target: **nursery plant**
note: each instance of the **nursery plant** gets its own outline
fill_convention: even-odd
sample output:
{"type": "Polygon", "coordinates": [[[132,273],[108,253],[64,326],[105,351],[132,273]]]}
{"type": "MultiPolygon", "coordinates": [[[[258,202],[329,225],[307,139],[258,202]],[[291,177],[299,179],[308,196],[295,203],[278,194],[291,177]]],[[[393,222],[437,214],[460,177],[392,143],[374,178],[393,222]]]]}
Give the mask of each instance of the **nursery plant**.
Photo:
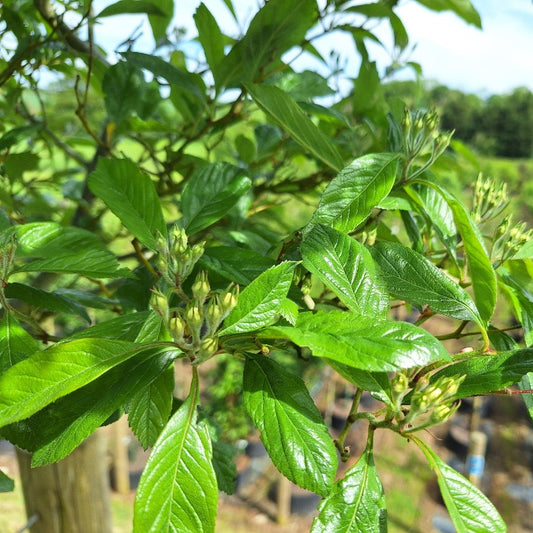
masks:
{"type": "MultiPolygon", "coordinates": [[[[496,179],[467,175],[465,195],[455,196],[445,187],[449,171],[461,172],[462,145],[441,129],[433,109],[408,109],[399,99],[383,97],[382,80],[403,67],[420,74],[420,66],[409,62],[409,37],[396,11],[401,2],[386,0],[364,4],[340,0],[270,0],[250,14],[230,1],[198,3],[189,29],[174,28],[174,2],[122,0],[103,7],[94,1],[5,0],[1,8],[0,243],[0,436],[31,452],[34,467],[61,461],[98,428],[126,412],[133,433],[150,454],[135,497],[133,532],[214,532],[219,491],[233,493],[236,471],[224,424],[215,423],[203,366],[215,367],[220,357],[243,377],[232,392],[247,412],[276,468],[292,482],[322,497],[311,532],[375,532],[387,530],[386,498],[372,454],[375,431],[392,431],[422,451],[436,479],[457,532],[501,532],[507,529],[496,508],[478,488],[439,458],[422,432],[453,417],[463,397],[520,393],[533,415],[533,301],[531,232],[508,213],[509,191],[496,179]],[[333,439],[305,379],[315,359],[353,385],[353,404],[340,435],[333,439]],[[148,19],[156,47],[148,53],[141,46],[139,26],[112,54],[98,38],[99,24],[125,14],[148,19]],[[353,423],[365,419],[368,430],[364,453],[355,459],[344,442],[353,423]],[[371,54],[390,34],[391,65],[382,73],[371,54]],[[320,43],[350,38],[353,58],[335,50],[328,54],[320,43]],[[446,316],[449,330],[434,336],[431,324],[435,316],[446,316]],[[367,392],[380,403],[376,411],[364,411],[358,403],[367,392]],[[230,34],[218,24],[221,9],[240,31],[230,34]],[[513,318],[495,312],[498,301],[504,301],[513,318]],[[454,352],[449,341],[456,339],[469,348],[454,352]],[[354,464],[339,478],[339,461],[354,464]],[[186,387],[175,387],[176,366],[186,387]]],[[[482,26],[478,14],[468,0],[417,1],[428,9],[453,12],[467,23],[482,26]]],[[[0,471],[0,489],[9,491],[13,481],[0,471]]],[[[218,400],[217,409],[232,408],[218,400]]]]}

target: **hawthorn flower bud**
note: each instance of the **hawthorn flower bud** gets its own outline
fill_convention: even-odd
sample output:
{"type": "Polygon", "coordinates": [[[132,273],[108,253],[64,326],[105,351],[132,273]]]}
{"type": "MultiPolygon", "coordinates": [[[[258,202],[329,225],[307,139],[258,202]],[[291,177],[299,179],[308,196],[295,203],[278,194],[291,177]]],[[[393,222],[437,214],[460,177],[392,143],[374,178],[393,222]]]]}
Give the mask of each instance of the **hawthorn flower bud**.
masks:
{"type": "Polygon", "coordinates": [[[210,357],[215,354],[218,349],[218,339],[215,337],[207,337],[202,339],[198,353],[198,354],[201,359],[205,359],[210,357]]]}
{"type": "Polygon", "coordinates": [[[168,316],[169,309],[167,297],[162,293],[156,289],[152,291],[152,295],[150,303],[151,307],[166,320],[168,316]]]}
{"type": "Polygon", "coordinates": [[[398,372],[391,381],[391,391],[397,395],[403,393],[407,390],[409,385],[409,381],[406,375],[400,372],[398,372]]]}
{"type": "Polygon", "coordinates": [[[207,322],[209,332],[214,332],[219,326],[223,318],[223,314],[218,304],[216,299],[212,297],[206,307],[204,312],[205,318],[207,322]]]}
{"type": "Polygon", "coordinates": [[[173,255],[181,256],[188,248],[188,238],[186,233],[184,229],[182,228],[175,227],[172,232],[171,239],[172,237],[172,247],[171,251],[173,255]]]}
{"type": "Polygon", "coordinates": [[[451,417],[457,410],[461,402],[458,402],[450,405],[446,404],[442,404],[435,407],[431,414],[430,421],[433,424],[443,423],[451,417]]]}
{"type": "Polygon", "coordinates": [[[185,334],[187,329],[187,325],[183,318],[179,316],[174,316],[169,319],[168,326],[169,332],[175,342],[179,344],[183,342],[185,334]]]}
{"type": "Polygon", "coordinates": [[[193,304],[194,305],[190,305],[186,308],[185,315],[185,319],[187,323],[192,331],[198,331],[203,323],[202,309],[198,306],[193,304]]]}
{"type": "Polygon", "coordinates": [[[233,286],[220,295],[219,294],[218,302],[221,310],[224,317],[227,316],[236,305],[238,300],[239,289],[238,286],[233,286]]]}
{"type": "Polygon", "coordinates": [[[208,280],[206,271],[200,271],[197,275],[195,280],[192,286],[192,293],[197,302],[203,303],[207,297],[210,291],[210,286],[208,280]]]}

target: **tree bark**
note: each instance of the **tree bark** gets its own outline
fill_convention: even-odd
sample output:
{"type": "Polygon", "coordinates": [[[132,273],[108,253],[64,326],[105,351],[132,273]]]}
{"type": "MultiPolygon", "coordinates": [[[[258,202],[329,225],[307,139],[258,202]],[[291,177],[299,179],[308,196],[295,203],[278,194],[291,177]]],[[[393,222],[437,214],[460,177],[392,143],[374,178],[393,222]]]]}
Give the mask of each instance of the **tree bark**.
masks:
{"type": "Polygon", "coordinates": [[[30,529],[31,533],[111,533],[112,529],[105,439],[101,431],[97,430],[66,458],[57,463],[41,467],[30,468],[31,455],[21,450],[17,450],[22,485],[27,516],[30,523],[37,519],[30,529]]]}

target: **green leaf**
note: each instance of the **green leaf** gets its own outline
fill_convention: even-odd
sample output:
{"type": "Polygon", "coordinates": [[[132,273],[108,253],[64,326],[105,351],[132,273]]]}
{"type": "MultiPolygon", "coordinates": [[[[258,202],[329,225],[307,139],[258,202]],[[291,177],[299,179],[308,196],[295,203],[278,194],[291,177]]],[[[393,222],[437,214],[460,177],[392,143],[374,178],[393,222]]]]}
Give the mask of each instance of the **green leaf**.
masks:
{"type": "Polygon", "coordinates": [[[507,531],[505,524],[498,512],[482,492],[456,471],[445,463],[424,443],[415,436],[413,439],[425,454],[431,467],[436,473],[441,493],[457,533],[503,533],[507,531]]]}
{"type": "Polygon", "coordinates": [[[14,486],[15,486],[14,480],[13,480],[6,475],[1,469],[0,471],[0,493],[10,492],[14,490],[14,486]]]}
{"type": "Polygon", "coordinates": [[[474,25],[479,28],[482,28],[481,17],[469,0],[416,0],[421,4],[430,9],[438,12],[447,10],[452,11],[461,18],[468,23],[474,25]]]}
{"type": "Polygon", "coordinates": [[[214,532],[218,493],[216,477],[212,464],[212,447],[207,424],[197,422],[197,407],[199,392],[197,373],[195,372],[188,398],[171,418],[158,439],[151,453],[141,478],[135,500],[133,533],[158,533],[162,531],[214,532]]]}
{"type": "Polygon", "coordinates": [[[160,202],[153,183],[147,175],[141,172],[133,162],[127,159],[115,160],[99,158],[96,170],[89,175],[88,183],[91,190],[96,196],[103,200],[108,207],[121,221],[126,228],[142,243],[151,249],[155,249],[155,240],[158,233],[165,237],[167,233],[160,202]]]}
{"type": "Polygon", "coordinates": [[[0,427],[28,417],[59,398],[68,394],[94,380],[117,365],[127,360],[144,348],[132,343],[102,339],[82,339],[57,344],[47,349],[36,353],[12,367],[0,376],[0,427]]]}
{"type": "Polygon", "coordinates": [[[255,425],[261,432],[261,439],[271,459],[280,472],[293,482],[306,489],[322,495],[327,495],[334,479],[337,467],[337,456],[335,448],[326,426],[304,383],[300,378],[269,358],[259,355],[247,355],[243,377],[243,395],[245,406],[255,425]]]}
{"type": "Polygon", "coordinates": [[[142,13],[157,16],[164,16],[164,13],[155,3],[141,0],[121,0],[104,8],[96,17],[97,18],[107,17],[116,15],[142,13]]]}
{"type": "Polygon", "coordinates": [[[181,210],[183,214],[183,224],[189,235],[193,234],[209,226],[221,218],[230,211],[251,186],[251,181],[242,169],[226,163],[213,163],[201,169],[188,180],[183,190],[181,200],[181,210]]]}
{"type": "Polygon", "coordinates": [[[426,365],[431,362],[450,360],[450,356],[437,339],[424,330],[409,323],[384,320],[378,320],[374,317],[365,317],[342,311],[333,311],[326,313],[320,311],[316,313],[300,313],[295,327],[273,326],[257,334],[259,338],[287,338],[299,346],[308,347],[315,356],[329,359],[348,366],[372,372],[386,372],[426,365]]]}
{"type": "Polygon", "coordinates": [[[274,260],[264,256],[252,250],[230,246],[219,246],[215,247],[207,248],[200,260],[200,264],[203,268],[207,268],[229,280],[241,285],[248,285],[262,273],[274,265],[274,260]]]}
{"type": "Polygon", "coordinates": [[[99,323],[89,328],[84,329],[68,337],[67,341],[79,339],[92,338],[103,338],[115,340],[129,341],[134,342],[142,326],[148,317],[149,311],[142,311],[144,312],[132,313],[99,323]]]}
{"type": "MultiPolygon", "coordinates": [[[[159,435],[170,417],[172,406],[174,386],[174,367],[171,366],[151,383],[133,392],[128,402],[127,407],[129,425],[144,449],[154,445],[159,435]]],[[[154,311],[152,311],[144,324],[135,341],[139,343],[154,342],[160,340],[171,340],[161,316],[154,311]]]]}
{"type": "Polygon", "coordinates": [[[464,205],[449,193],[434,183],[422,181],[422,184],[432,187],[443,196],[453,213],[456,225],[462,238],[473,288],[475,302],[484,325],[488,324],[495,308],[497,292],[496,275],[483,242],[483,238],[479,230],[467,211],[464,205]]]}
{"type": "Polygon", "coordinates": [[[256,14],[252,20],[244,37],[234,45],[230,52],[213,72],[216,83],[217,89],[236,87],[240,86],[243,81],[255,81],[259,74],[272,69],[272,65],[278,66],[282,54],[294,46],[298,46],[302,43],[309,28],[313,26],[317,19],[318,12],[316,2],[311,2],[307,0],[269,0],[256,14]]]}
{"type": "Polygon", "coordinates": [[[174,0],[157,0],[157,7],[163,12],[164,16],[156,15],[158,16],[149,15],[149,20],[156,45],[158,46],[163,43],[166,36],[166,31],[174,15],[174,0]]]}
{"type": "Polygon", "coordinates": [[[12,366],[28,357],[39,350],[39,345],[18,323],[11,313],[4,311],[4,315],[0,320],[0,375],[12,366]]]}
{"type": "Polygon", "coordinates": [[[338,172],[343,166],[343,159],[336,148],[329,139],[311,120],[289,95],[275,86],[246,84],[246,89],[260,108],[278,124],[298,143],[306,150],[330,167],[338,172]]]}
{"type": "Polygon", "coordinates": [[[12,146],[25,139],[33,137],[35,133],[36,133],[42,129],[42,125],[29,125],[17,127],[10,130],[3,134],[0,138],[0,150],[4,150],[12,146]]]}
{"type": "Polygon", "coordinates": [[[385,372],[370,372],[358,369],[351,366],[341,364],[331,360],[327,360],[329,365],[342,376],[351,383],[367,391],[378,393],[384,398],[384,402],[390,394],[390,388],[388,374],[385,372]]]}
{"type": "Polygon", "coordinates": [[[483,327],[483,322],[475,305],[469,294],[440,269],[434,265],[422,255],[409,248],[397,243],[387,242],[380,242],[370,248],[370,252],[379,266],[384,280],[390,293],[396,297],[405,300],[421,310],[427,305],[432,311],[461,320],[472,320],[483,327]]]}
{"type": "Polygon", "coordinates": [[[202,90],[203,82],[198,75],[190,73],[179,68],[157,56],[136,52],[129,51],[120,53],[128,62],[137,67],[150,71],[154,76],[166,79],[171,85],[179,88],[194,96],[197,101],[203,105],[205,105],[206,96],[202,90]]]}
{"type": "Polygon", "coordinates": [[[32,466],[40,466],[61,460],[128,401],[134,393],[160,376],[176,356],[176,351],[169,347],[157,347],[143,350],[130,359],[115,367],[87,385],[57,400],[29,418],[3,428],[1,433],[12,442],[23,448],[33,451],[32,466]]]}
{"type": "Polygon", "coordinates": [[[331,532],[340,533],[385,533],[387,529],[387,514],[384,490],[380,480],[374,463],[372,445],[372,437],[370,437],[365,451],[353,467],[348,470],[343,478],[335,484],[329,496],[321,502],[318,509],[319,513],[313,522],[311,533],[327,533],[331,532]]]}
{"type": "Polygon", "coordinates": [[[292,281],[296,262],[287,261],[275,266],[264,272],[249,285],[244,290],[240,295],[236,306],[225,320],[224,329],[220,332],[220,336],[254,331],[274,322],[280,313],[292,281]]]}
{"type": "Polygon", "coordinates": [[[486,394],[504,389],[520,381],[533,367],[533,348],[525,348],[494,354],[487,353],[471,356],[464,360],[452,364],[435,373],[430,380],[434,381],[443,376],[467,375],[458,390],[456,397],[461,398],[475,395],[486,394]]]}
{"type": "Polygon", "coordinates": [[[198,31],[198,38],[203,48],[207,63],[213,73],[218,65],[224,57],[224,37],[213,14],[202,2],[194,14],[195,25],[198,31]]]}
{"type": "Polygon", "coordinates": [[[213,467],[216,474],[218,489],[229,495],[233,494],[235,490],[237,474],[237,469],[234,461],[235,453],[235,447],[231,444],[222,440],[213,441],[213,467]]]}
{"type": "MultiPolygon", "coordinates": [[[[529,391],[533,390],[533,372],[529,372],[523,376],[519,384],[520,389],[529,391]]],[[[533,419],[533,393],[521,394],[532,421],[533,419]]]]}
{"type": "Polygon", "coordinates": [[[301,245],[303,264],[309,271],[318,276],[321,281],[338,296],[349,309],[358,314],[380,318],[384,318],[389,306],[389,299],[381,281],[378,277],[373,259],[367,249],[354,239],[329,227],[318,224],[307,233],[301,245]]]}
{"type": "Polygon", "coordinates": [[[142,114],[142,104],[147,85],[143,75],[139,68],[129,62],[120,61],[109,67],[106,71],[102,81],[102,89],[105,96],[104,100],[107,112],[110,120],[116,123],[120,123],[131,116],[133,113],[142,114]]]}
{"type": "Polygon", "coordinates": [[[350,232],[370,215],[372,209],[380,203],[390,192],[395,182],[398,163],[398,154],[382,153],[384,154],[368,154],[356,159],[339,173],[327,186],[316,211],[306,229],[318,224],[324,224],[345,233],[350,232]]]}
{"type": "Polygon", "coordinates": [[[63,295],[52,292],[48,292],[43,290],[19,283],[8,283],[5,288],[5,296],[8,298],[14,298],[25,302],[30,306],[60,313],[78,315],[88,322],[91,322],[91,319],[83,306],[63,295]]]}
{"type": "Polygon", "coordinates": [[[116,278],[133,277],[129,270],[120,268],[116,257],[110,252],[106,250],[90,249],[88,250],[76,250],[72,252],[69,251],[57,256],[46,259],[32,261],[16,269],[12,272],[42,272],[71,273],[94,278],[116,278]]]}

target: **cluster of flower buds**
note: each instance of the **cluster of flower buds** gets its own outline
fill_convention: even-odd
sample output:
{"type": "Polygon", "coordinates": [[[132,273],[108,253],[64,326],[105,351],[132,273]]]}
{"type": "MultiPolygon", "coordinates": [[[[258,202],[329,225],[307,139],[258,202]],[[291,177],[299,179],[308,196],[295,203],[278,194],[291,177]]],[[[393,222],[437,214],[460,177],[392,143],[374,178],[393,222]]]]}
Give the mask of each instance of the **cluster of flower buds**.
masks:
{"type": "Polygon", "coordinates": [[[404,150],[409,167],[415,159],[420,156],[426,156],[423,164],[407,177],[412,178],[420,174],[434,163],[434,162],[446,149],[449,145],[453,132],[439,132],[439,117],[435,110],[412,112],[406,108],[401,122],[401,126],[403,137],[404,150]]]}
{"type": "MultiPolygon", "coordinates": [[[[419,379],[412,391],[409,410],[405,416],[401,415],[399,422],[405,432],[410,432],[444,422],[454,414],[460,404],[455,401],[455,396],[465,376],[455,376],[449,377],[443,376],[432,383],[426,378],[419,379]]],[[[390,385],[392,399],[397,414],[402,411],[402,400],[411,390],[409,379],[404,373],[398,373],[392,379],[390,385]]]]}
{"type": "Polygon", "coordinates": [[[484,222],[493,219],[502,213],[509,206],[509,198],[506,183],[499,184],[496,180],[488,178],[486,179],[479,174],[474,186],[474,191],[472,215],[476,223],[484,222]]]}
{"type": "Polygon", "coordinates": [[[532,239],[533,235],[533,230],[527,230],[527,223],[520,223],[512,226],[512,216],[508,214],[502,221],[497,228],[491,254],[492,258],[497,260],[500,264],[516,255],[524,245],[532,239]]]}
{"type": "Polygon", "coordinates": [[[171,231],[168,239],[161,236],[158,240],[157,247],[159,252],[158,261],[158,267],[164,279],[172,286],[179,286],[191,273],[194,267],[204,252],[205,242],[200,242],[190,247],[188,237],[184,229],[175,226],[171,231]]]}
{"type": "Polygon", "coordinates": [[[226,290],[218,294],[212,292],[205,272],[201,271],[197,275],[192,287],[192,298],[184,308],[173,309],[169,311],[168,326],[169,331],[174,341],[187,355],[194,364],[198,364],[208,359],[218,351],[218,345],[217,330],[237,303],[238,297],[238,287],[232,285],[226,290]]]}

